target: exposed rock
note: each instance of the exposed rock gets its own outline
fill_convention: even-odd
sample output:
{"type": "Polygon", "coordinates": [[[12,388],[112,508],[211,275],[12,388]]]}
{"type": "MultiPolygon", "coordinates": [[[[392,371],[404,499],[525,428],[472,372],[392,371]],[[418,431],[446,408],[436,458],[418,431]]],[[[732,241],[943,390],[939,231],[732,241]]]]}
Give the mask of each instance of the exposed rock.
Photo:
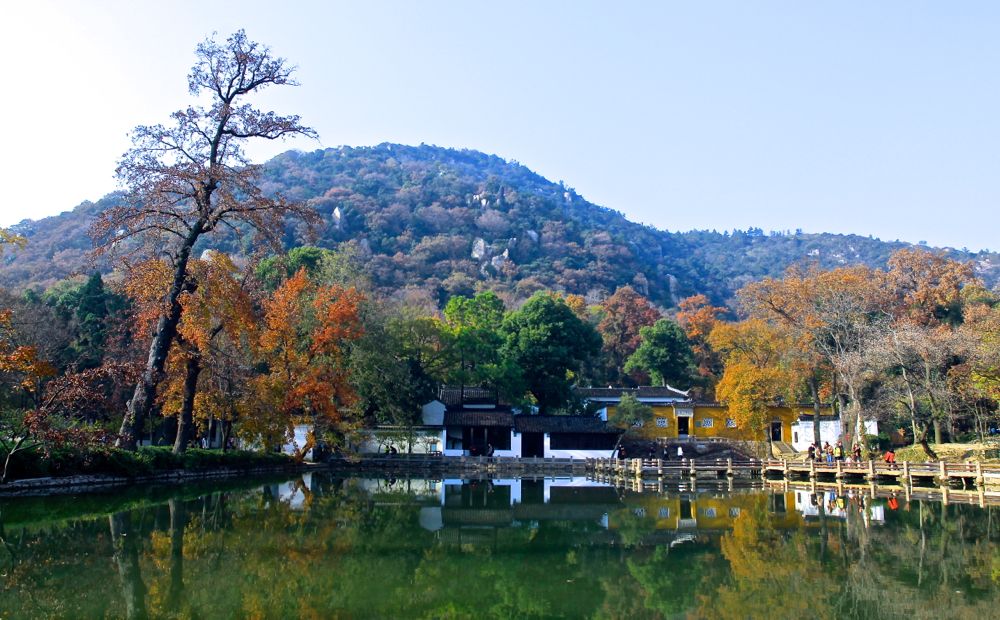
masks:
{"type": "Polygon", "coordinates": [[[482,238],[476,238],[473,243],[471,257],[478,260],[484,258],[486,255],[486,241],[482,238]]]}

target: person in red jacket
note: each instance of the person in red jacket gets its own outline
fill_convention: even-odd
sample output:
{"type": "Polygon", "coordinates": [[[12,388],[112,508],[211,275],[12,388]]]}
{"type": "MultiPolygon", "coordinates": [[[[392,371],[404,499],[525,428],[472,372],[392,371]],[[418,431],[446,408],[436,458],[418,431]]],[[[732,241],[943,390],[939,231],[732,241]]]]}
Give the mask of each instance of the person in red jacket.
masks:
{"type": "Polygon", "coordinates": [[[896,463],[895,454],[891,446],[886,452],[884,456],[885,462],[891,467],[889,468],[894,468],[896,463]]]}

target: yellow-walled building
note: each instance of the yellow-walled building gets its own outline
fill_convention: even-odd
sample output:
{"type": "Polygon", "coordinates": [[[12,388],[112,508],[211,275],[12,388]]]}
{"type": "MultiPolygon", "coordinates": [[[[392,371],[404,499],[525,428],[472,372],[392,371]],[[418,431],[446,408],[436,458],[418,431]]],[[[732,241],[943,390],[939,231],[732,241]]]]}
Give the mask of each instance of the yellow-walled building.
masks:
{"type": "MultiPolygon", "coordinates": [[[[769,433],[772,441],[799,443],[796,424],[802,416],[811,416],[813,411],[812,404],[799,404],[795,405],[777,404],[768,406],[771,413],[769,425],[764,429],[740,428],[730,415],[726,406],[719,403],[701,403],[689,401],[687,393],[671,387],[654,387],[643,386],[636,388],[579,388],[577,394],[592,404],[602,405],[601,414],[608,421],[614,421],[616,407],[623,393],[630,393],[653,410],[653,421],[633,430],[635,435],[651,440],[714,438],[761,441],[767,439],[764,433],[769,433]]],[[[834,413],[830,406],[823,406],[820,414],[831,420],[834,413]]]]}

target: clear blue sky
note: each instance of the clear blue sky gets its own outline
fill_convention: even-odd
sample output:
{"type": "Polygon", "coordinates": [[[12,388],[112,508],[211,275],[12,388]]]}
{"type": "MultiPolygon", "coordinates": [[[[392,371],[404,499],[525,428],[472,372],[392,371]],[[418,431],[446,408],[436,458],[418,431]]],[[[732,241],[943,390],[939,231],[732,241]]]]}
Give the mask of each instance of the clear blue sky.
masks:
{"type": "Polygon", "coordinates": [[[474,148],[519,161],[552,180],[562,180],[591,201],[622,211],[631,219],[672,230],[748,228],[841,232],[974,249],[1000,247],[996,237],[1000,222],[1000,3],[992,2],[455,2],[191,2],[35,1],[5,4],[0,43],[7,67],[0,107],[5,123],[0,172],[5,198],[0,209],[0,225],[56,213],[112,190],[115,160],[128,147],[126,132],[136,124],[160,122],[188,100],[185,79],[195,44],[215,29],[223,36],[240,27],[298,65],[302,87],[268,95],[262,103],[301,116],[321,133],[321,142],[277,145],[254,152],[261,159],[289,148],[374,144],[386,141],[474,148]]]}

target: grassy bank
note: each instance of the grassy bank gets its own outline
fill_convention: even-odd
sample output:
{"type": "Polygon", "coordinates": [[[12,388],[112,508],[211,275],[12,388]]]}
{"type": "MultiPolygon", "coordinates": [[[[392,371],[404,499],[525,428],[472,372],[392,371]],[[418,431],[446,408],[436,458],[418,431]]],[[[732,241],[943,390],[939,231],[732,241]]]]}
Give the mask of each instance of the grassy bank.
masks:
{"type": "MultiPolygon", "coordinates": [[[[931,444],[931,447],[941,460],[948,462],[963,462],[967,461],[989,463],[1000,463],[1000,445],[993,443],[986,444],[979,442],[971,443],[953,443],[931,444]]],[[[919,446],[909,446],[896,449],[897,461],[925,462],[929,459],[923,449],[919,446]]]]}
{"type": "Polygon", "coordinates": [[[293,464],[289,455],[243,451],[229,451],[190,449],[183,454],[174,455],[170,447],[143,447],[134,452],[107,447],[95,449],[80,449],[67,447],[54,450],[47,456],[39,452],[22,452],[15,454],[8,470],[8,481],[30,478],[100,474],[132,477],[172,470],[190,470],[197,471],[227,468],[249,468],[293,464]]]}

